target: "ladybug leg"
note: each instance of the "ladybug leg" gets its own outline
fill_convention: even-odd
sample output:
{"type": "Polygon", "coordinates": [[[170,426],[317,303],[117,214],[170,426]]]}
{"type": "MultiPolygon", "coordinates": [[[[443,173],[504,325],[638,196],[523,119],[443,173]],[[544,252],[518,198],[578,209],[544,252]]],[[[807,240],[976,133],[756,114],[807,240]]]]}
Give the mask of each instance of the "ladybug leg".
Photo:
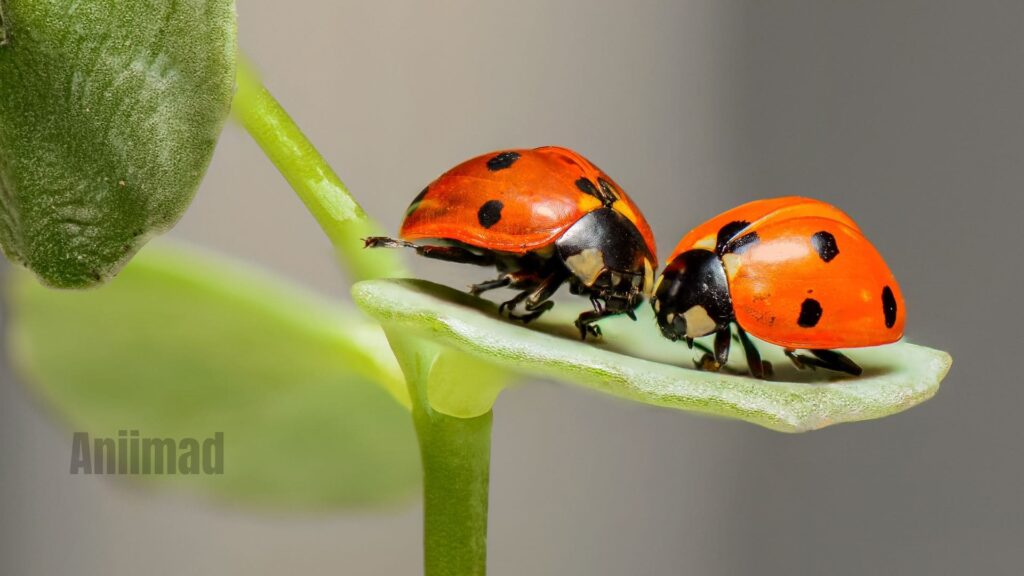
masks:
{"type": "Polygon", "coordinates": [[[574,324],[580,332],[581,339],[585,341],[588,334],[596,338],[600,338],[602,334],[600,327],[596,323],[600,319],[617,314],[617,311],[609,311],[604,303],[598,295],[590,294],[590,300],[594,309],[590,311],[586,311],[580,314],[574,324]]]}
{"type": "Polygon", "coordinates": [[[798,354],[792,349],[787,349],[785,352],[787,357],[800,369],[812,369],[821,368],[849,374],[855,376],[859,376],[862,372],[862,368],[849,358],[841,353],[833,350],[821,349],[813,349],[809,350],[814,356],[809,356],[798,354]]]}
{"type": "Polygon", "coordinates": [[[731,346],[731,329],[727,326],[716,333],[714,341],[715,360],[719,366],[725,365],[727,363],[731,346]]]}
{"type": "Polygon", "coordinates": [[[803,355],[796,354],[794,349],[786,348],[784,351],[786,357],[790,359],[797,369],[803,370],[808,368],[815,369],[816,365],[811,362],[813,358],[803,355]]]}
{"type": "Polygon", "coordinates": [[[543,314],[554,306],[554,302],[549,300],[567,278],[564,274],[554,273],[546,278],[538,285],[532,291],[528,290],[521,293],[512,300],[501,305],[500,310],[504,309],[510,312],[521,302],[525,301],[526,314],[513,315],[509,314],[510,318],[524,323],[529,323],[543,314]]]}
{"type": "Polygon", "coordinates": [[[810,352],[815,356],[819,366],[824,368],[857,376],[861,375],[862,371],[861,367],[848,357],[838,351],[823,349],[811,349],[810,352]]]}
{"type": "Polygon", "coordinates": [[[706,353],[702,356],[701,360],[694,362],[696,367],[702,370],[717,372],[727,362],[731,345],[731,330],[727,327],[716,332],[714,342],[714,354],[706,353]]]}
{"type": "MultiPolygon", "coordinates": [[[[600,327],[595,323],[602,319],[620,314],[624,314],[629,318],[636,321],[635,309],[638,303],[632,303],[632,298],[622,298],[617,295],[608,295],[604,292],[590,293],[590,300],[594,309],[581,313],[575,322],[575,326],[580,330],[581,339],[585,340],[588,334],[599,339],[602,335],[600,327]]],[[[579,288],[577,293],[587,293],[579,288]]]]}
{"type": "Polygon", "coordinates": [[[709,355],[713,353],[711,348],[702,343],[691,338],[684,338],[687,342],[688,346],[691,350],[695,348],[709,355]]]}
{"type": "Polygon", "coordinates": [[[580,332],[580,338],[585,341],[588,334],[596,338],[600,338],[602,334],[600,327],[595,324],[598,320],[614,314],[606,310],[598,303],[594,301],[595,309],[593,310],[582,312],[578,317],[574,324],[580,332]]]}
{"type": "Polygon", "coordinates": [[[521,299],[514,299],[517,304],[530,296],[528,295],[537,289],[547,279],[528,269],[506,272],[501,261],[497,262],[499,272],[504,272],[498,278],[470,286],[469,293],[475,296],[490,290],[505,287],[524,290],[526,295],[521,299]]]}
{"type": "Polygon", "coordinates": [[[478,253],[458,246],[435,246],[428,245],[415,247],[417,254],[429,258],[458,263],[463,263],[481,266],[492,266],[495,262],[495,258],[493,253],[489,252],[478,253]]]}
{"type": "Polygon", "coordinates": [[[773,370],[771,363],[767,361],[762,360],[758,350],[745,331],[737,324],[736,326],[738,339],[743,347],[749,370],[752,376],[759,379],[766,379],[772,376],[773,370]]]}
{"type": "Polygon", "coordinates": [[[513,282],[512,276],[506,274],[496,279],[483,282],[476,284],[470,286],[469,293],[474,296],[478,296],[483,292],[508,286],[513,282]]]}
{"type": "Polygon", "coordinates": [[[375,237],[371,237],[363,238],[364,244],[364,248],[402,248],[400,247],[416,248],[417,246],[410,242],[395,239],[388,237],[379,236],[375,237]]]}
{"type": "Polygon", "coordinates": [[[528,305],[527,308],[530,312],[526,314],[515,315],[510,317],[515,320],[520,321],[526,324],[534,320],[550,309],[554,306],[554,302],[548,300],[532,308],[528,305]]]}
{"type": "Polygon", "coordinates": [[[519,304],[529,296],[531,292],[528,290],[519,293],[511,299],[500,304],[499,307],[499,314],[508,314],[510,318],[514,316],[510,313],[517,308],[519,304]]]}
{"type": "Polygon", "coordinates": [[[565,281],[567,277],[563,274],[555,273],[545,279],[527,298],[525,308],[535,314],[529,319],[531,320],[554,306],[554,302],[549,300],[565,281]]]}
{"type": "Polygon", "coordinates": [[[458,246],[417,245],[411,242],[385,237],[369,237],[364,239],[364,248],[413,248],[418,255],[429,258],[458,263],[464,263],[485,266],[489,266],[495,263],[494,253],[485,251],[480,253],[458,246]]]}

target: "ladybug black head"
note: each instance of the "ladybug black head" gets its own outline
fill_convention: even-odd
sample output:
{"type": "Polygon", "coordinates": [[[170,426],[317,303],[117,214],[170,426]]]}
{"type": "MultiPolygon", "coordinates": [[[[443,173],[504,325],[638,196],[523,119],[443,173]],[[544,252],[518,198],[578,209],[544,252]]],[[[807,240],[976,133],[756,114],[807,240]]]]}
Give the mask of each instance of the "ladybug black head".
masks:
{"type": "Polygon", "coordinates": [[[572,276],[570,281],[575,293],[586,293],[604,299],[609,310],[623,311],[635,309],[652,288],[654,276],[654,259],[637,227],[622,214],[610,208],[601,208],[587,214],[567,230],[556,242],[558,256],[572,276]]]}
{"type": "Polygon", "coordinates": [[[726,275],[722,262],[715,253],[705,250],[690,250],[679,255],[668,265],[658,280],[652,300],[658,323],[663,335],[672,340],[704,336],[726,327],[732,319],[733,313],[726,275]]]}

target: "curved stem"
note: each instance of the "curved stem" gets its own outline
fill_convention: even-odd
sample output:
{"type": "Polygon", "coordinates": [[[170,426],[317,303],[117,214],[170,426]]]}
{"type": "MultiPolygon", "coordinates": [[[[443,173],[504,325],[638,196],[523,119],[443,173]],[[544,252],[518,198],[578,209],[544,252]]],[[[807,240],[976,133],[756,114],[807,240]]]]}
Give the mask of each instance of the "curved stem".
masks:
{"type": "Polygon", "coordinates": [[[355,280],[406,275],[397,253],[386,250],[364,250],[362,238],[380,234],[378,225],[371,221],[337,175],[283,108],[262,84],[254,70],[243,59],[239,58],[236,93],[232,105],[232,114],[254,139],[292,187],[329,238],[344,265],[355,280]]]}
{"type": "MultiPolygon", "coordinates": [[[[414,424],[420,444],[424,481],[424,543],[426,576],[483,576],[486,571],[486,541],[491,429],[491,412],[474,418],[458,418],[445,415],[432,409],[427,398],[429,372],[439,355],[437,347],[426,341],[416,340],[388,331],[388,338],[406,377],[412,402],[414,424]]],[[[332,242],[341,262],[356,280],[407,275],[396,253],[385,250],[364,250],[361,238],[379,234],[377,225],[370,220],[339,178],[286,112],[261,83],[244,59],[240,59],[232,113],[260,146],[302,200],[332,242]]],[[[459,377],[448,371],[440,378],[453,379],[459,377]]]]}
{"type": "MultiPolygon", "coordinates": [[[[408,381],[415,427],[419,441],[424,477],[424,556],[425,576],[483,576],[486,572],[486,545],[492,412],[473,418],[452,417],[432,409],[428,397],[428,380],[438,356],[436,345],[384,328],[408,381]]],[[[432,377],[457,378],[451,372],[443,371],[432,377]]],[[[468,385],[456,381],[450,385],[468,385]]]]}

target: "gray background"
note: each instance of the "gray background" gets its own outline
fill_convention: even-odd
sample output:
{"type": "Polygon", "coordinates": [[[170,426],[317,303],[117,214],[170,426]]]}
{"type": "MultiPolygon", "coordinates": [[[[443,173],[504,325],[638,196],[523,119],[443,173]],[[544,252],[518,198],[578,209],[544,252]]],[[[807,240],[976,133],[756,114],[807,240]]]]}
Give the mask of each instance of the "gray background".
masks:
{"type": "MultiPolygon", "coordinates": [[[[1020,356],[1021,218],[1024,214],[1024,2],[715,2],[675,1],[364,2],[247,0],[240,5],[241,44],[264,71],[268,83],[375,217],[394,230],[410,198],[443,169],[484,150],[558,143],[578,149],[614,176],[644,208],[665,250],[701,220],[749,198],[788,194],[810,195],[835,202],[856,218],[896,271],[908,299],[910,339],[952,351],[956,364],[937,398],[899,417],[796,436],[620,402],[559,385],[542,382],[506,393],[496,407],[490,540],[491,574],[517,574],[1020,574],[1024,522],[1020,356]]],[[[116,482],[67,475],[69,439],[5,372],[0,406],[0,574],[414,574],[420,570],[418,509],[353,516],[271,516],[217,508],[185,498],[138,493],[116,482]]],[[[340,298],[347,292],[327,245],[311,218],[247,137],[233,127],[227,130],[196,201],[172,235],[250,259],[340,298]]],[[[419,273],[460,284],[479,276],[466,269],[416,262],[419,273]]]]}

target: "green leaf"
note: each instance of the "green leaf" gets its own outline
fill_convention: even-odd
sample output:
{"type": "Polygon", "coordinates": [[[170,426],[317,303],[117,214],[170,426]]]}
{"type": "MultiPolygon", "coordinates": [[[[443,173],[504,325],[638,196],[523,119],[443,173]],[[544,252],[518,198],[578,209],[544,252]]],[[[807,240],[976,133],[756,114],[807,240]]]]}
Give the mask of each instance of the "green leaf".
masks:
{"type": "Polygon", "coordinates": [[[203,438],[224,431],[225,474],[217,476],[155,476],[151,479],[234,500],[265,505],[317,508],[387,502],[409,496],[419,483],[418,454],[402,375],[380,327],[354,311],[343,309],[227,261],[196,253],[154,246],[143,251],[114,281],[99,289],[81,292],[53,291],[40,286],[29,274],[17,274],[7,288],[11,310],[10,343],[18,371],[78,430],[96,437],[116,437],[119,430],[139,430],[142,437],[203,438]]]}
{"type": "MultiPolygon", "coordinates": [[[[779,431],[798,432],[821,428],[832,424],[877,418],[903,411],[933,396],[952,362],[947,353],[906,343],[848,352],[865,370],[860,378],[843,377],[828,371],[797,371],[777,347],[761,343],[762,355],[775,365],[776,381],[760,381],[738,373],[711,373],[692,369],[696,353],[679,342],[673,343],[661,337],[648,306],[639,310],[637,323],[620,316],[601,322],[604,338],[599,342],[581,342],[572,321],[586,300],[566,302],[527,328],[499,318],[494,304],[442,286],[419,280],[376,280],[357,283],[352,290],[356,303],[392,331],[400,330],[520,372],[571,381],[605,393],[650,404],[743,420],[779,431]]],[[[728,369],[745,366],[741,348],[735,345],[728,369]]],[[[461,393],[473,397],[480,393],[471,382],[461,393]]]]}
{"type": "Polygon", "coordinates": [[[187,0],[179,3],[153,0],[101,0],[82,2],[55,0],[1,0],[0,7],[3,33],[0,38],[0,245],[9,258],[31,269],[50,286],[79,288],[103,282],[114,274],[150,237],[171,227],[187,208],[205,172],[229,109],[234,83],[236,45],[234,1],[228,0],[187,0]]]}

